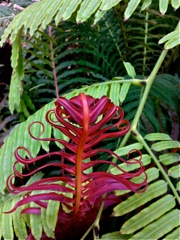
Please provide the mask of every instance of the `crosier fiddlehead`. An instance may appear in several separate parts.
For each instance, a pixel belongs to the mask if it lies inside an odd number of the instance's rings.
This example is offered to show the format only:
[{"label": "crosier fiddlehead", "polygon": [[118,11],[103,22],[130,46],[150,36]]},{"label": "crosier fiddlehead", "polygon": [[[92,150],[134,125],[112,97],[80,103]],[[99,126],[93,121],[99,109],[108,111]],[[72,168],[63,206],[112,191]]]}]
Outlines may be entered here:
[{"label": "crosier fiddlehead", "polygon": [[[139,190],[144,191],[147,185],[146,177],[142,176],[142,181],[139,183],[132,182],[131,179],[144,173],[144,169],[142,165],[141,160],[133,159],[129,161],[125,161],[111,150],[103,148],[95,148],[97,144],[105,139],[124,136],[129,131],[130,127],[130,123],[124,119],[124,114],[121,108],[112,103],[108,97],[104,96],[99,99],[80,93],[79,95],[68,100],[63,97],[59,97],[55,103],[55,108],[48,111],[46,115],[47,122],[67,136],[70,141],[54,138],[42,138],[33,136],[31,129],[34,124],[40,124],[45,132],[44,125],[40,122],[33,122],[29,127],[29,133],[33,139],[44,141],[52,141],[61,143],[64,147],[58,151],[47,153],[36,157],[32,157],[30,152],[25,147],[18,147],[15,152],[16,161],[14,164],[14,174],[9,177],[7,183],[8,190],[13,194],[24,193],[23,199],[18,202],[10,212],[15,211],[18,207],[34,201],[37,205],[35,208],[29,207],[23,209],[21,213],[36,214],[40,214],[42,207],[47,208],[48,200],[53,200],[58,201],[68,209],[68,213],[63,211],[62,205],[58,214],[63,216],[63,221],[73,221],[78,216],[81,220],[85,218],[87,213],[99,207],[101,202],[105,201],[105,206],[111,205],[117,201],[117,197],[114,197],[113,190],[131,190],[135,192]],[[31,184],[18,187],[13,184],[13,177],[24,179],[34,174],[39,171],[53,166],[62,169],[60,176],[56,176],[46,177]],[[130,164],[139,164],[139,169],[135,172],[127,172],[111,161],[99,159],[93,160],[101,152],[105,152],[123,162]],[[114,175],[109,172],[92,171],[86,172],[87,170],[101,164],[106,164],[118,168],[121,173]],[[46,162],[32,170],[30,166],[52,156],[58,159],[53,162]],[[17,166],[20,163],[25,165],[26,173],[19,172]],[[26,151],[28,158],[21,157],[20,150]],[[37,194],[38,190],[48,191],[46,192]],[[84,161],[89,158],[91,161]],[[74,195],[71,198],[69,194]],[[140,152],[136,150],[139,154],[141,156]],[[32,193],[36,190],[36,194]],[[91,223],[95,217],[93,216]]]}]

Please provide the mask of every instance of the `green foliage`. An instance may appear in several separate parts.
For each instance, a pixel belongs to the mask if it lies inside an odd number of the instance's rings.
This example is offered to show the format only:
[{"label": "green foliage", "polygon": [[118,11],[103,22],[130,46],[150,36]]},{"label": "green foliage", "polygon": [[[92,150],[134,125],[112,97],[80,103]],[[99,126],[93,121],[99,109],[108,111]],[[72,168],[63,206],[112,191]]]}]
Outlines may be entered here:
[{"label": "green foliage", "polygon": [[159,42],[159,44],[161,44],[165,42],[166,42],[164,46],[165,49],[170,49],[178,45],[179,43],[180,26],[180,23],[178,23],[178,25],[176,29],[172,32],[163,37]]},{"label": "green foliage", "polygon": [[[53,18],[57,26],[60,21],[64,21],[70,18],[75,11],[76,13],[76,22],[80,23],[85,21],[93,14],[95,14],[95,18],[94,22],[96,23],[106,12],[114,6],[118,4],[122,0],[114,0],[108,2],[104,0],[103,1],[87,0],[75,0],[77,1],[71,0],[66,1],[58,0],[54,0],[51,4],[46,0],[42,0],[44,1],[37,2],[33,4],[27,8],[17,16],[9,26],[4,35],[3,42],[10,33],[11,35],[11,40],[13,43],[15,39],[15,35],[23,26],[25,31],[25,32],[29,31],[31,36],[40,28],[45,29]],[[124,15],[124,19],[127,20],[133,13],[138,6],[142,2],[143,1],[139,0],[134,3],[134,0],[130,0],[125,11]],[[166,13],[168,6],[168,1],[159,0],[159,7],[160,13],[164,15]],[[175,1],[172,1],[171,4],[175,9],[179,8],[179,3]],[[144,2],[142,8],[143,9],[150,5],[150,3],[145,6]],[[33,22],[29,20],[34,19]]]},{"label": "green foliage", "polygon": [[[115,207],[113,211],[113,216],[116,217],[125,216],[131,212],[131,217],[126,221],[122,225],[119,232],[110,233],[103,235],[101,239],[113,239],[114,235],[116,238],[114,239],[158,239],[162,237],[167,234],[167,238],[172,235],[176,236],[178,231],[179,221],[179,211],[178,206],[173,195],[168,193],[169,186],[165,180],[161,180],[160,173],[158,167],[151,167],[146,171],[148,179],[149,188],[142,194],[136,193],[132,195],[126,200],[122,202]],[[167,177],[174,178],[178,178],[179,172],[177,169],[173,170],[174,168],[178,168],[178,166],[173,166],[174,162],[179,163],[180,154],[169,153],[160,155],[159,159],[165,163],[168,171]],[[146,135],[145,138],[151,141],[163,140],[164,139],[169,139],[168,135],[157,133]],[[122,195],[128,192],[117,191],[115,195]],[[114,170],[112,168],[111,172],[115,171]],[[166,147],[164,144],[164,150]],[[150,161],[148,164],[151,165]],[[171,171],[173,173],[171,176]],[[151,147],[153,148],[153,144]],[[144,162],[144,158],[142,161]],[[117,174],[116,172],[113,174]]]},{"label": "green foliage", "polygon": [[[27,230],[27,226],[32,230],[33,234],[36,238],[36,239],[40,239],[42,234],[42,230],[44,230],[48,237],[53,238],[54,236],[54,231],[56,224],[57,218],[57,214],[59,207],[59,202],[49,201],[47,210],[43,209],[41,213],[41,215],[24,215],[19,218],[20,213],[23,208],[20,207],[17,211],[11,214],[1,214],[0,219],[0,225],[2,226],[0,229],[0,237],[4,237],[6,239],[14,239],[14,233],[18,239],[26,239],[28,235]],[[6,197],[3,197],[7,200],[3,202],[0,206],[0,211],[3,212],[9,211],[12,206],[13,205],[21,199],[22,195],[10,195]],[[33,182],[42,178],[43,174],[39,172],[29,179],[29,181]],[[36,206],[34,203],[30,203],[31,207]],[[43,193],[43,191],[40,192]]]},{"label": "green foliage", "polygon": [[[95,27],[91,27],[92,19],[85,23],[77,25],[72,21],[61,23],[57,26],[54,23],[44,31],[39,27],[34,35],[24,39],[27,45],[23,50],[22,54],[19,52],[21,47],[15,44],[19,39],[21,33],[20,29],[14,40],[12,55],[12,59],[14,59],[11,89],[9,97],[10,101],[10,108],[11,112],[20,107],[20,98],[22,91],[23,68],[21,68],[21,77],[15,65],[23,65],[21,61],[25,62],[25,82],[27,80],[26,89],[34,88],[30,95],[37,96],[36,99],[42,98],[44,91],[44,86],[48,86],[51,99],[45,98],[43,104],[48,102],[55,97],[53,69],[51,55],[53,54],[58,84],[60,93],[68,90],[65,89],[76,88],[77,84],[81,86],[85,84],[91,84],[97,81],[102,81],[113,78],[115,76],[123,76],[125,72],[122,61],[131,63],[135,69],[137,74],[144,75],[149,74],[156,61],[157,58],[161,52],[161,46],[152,43],[161,37],[157,29],[161,28],[165,34],[177,24],[178,19],[175,15],[173,19],[173,24],[168,24],[169,15],[165,15],[166,24],[162,23],[165,21],[159,18],[159,13],[153,9],[149,9],[139,14],[140,9],[133,13],[132,18],[124,24],[121,15],[121,8],[116,7],[113,11],[109,11],[98,23]],[[168,68],[176,59],[169,58],[164,67]],[[16,92],[16,100],[14,97],[14,92]],[[173,54],[177,51],[174,47]],[[171,40],[174,44],[176,40]],[[137,37],[137,32],[138,30],[139,36]],[[23,54],[24,58],[20,58]],[[14,87],[18,84],[18,88]],[[133,77],[136,75],[133,72]],[[169,40],[165,39],[163,42]],[[171,14],[172,10],[168,13]]]},{"label": "green foliage", "polygon": [[[144,110],[139,123],[139,129],[143,135],[148,132],[163,132],[167,127],[170,123],[171,126],[171,130],[169,133],[173,139],[176,139],[176,127],[179,121],[178,113],[179,112],[178,107],[179,92],[178,87],[178,79],[170,75],[161,74],[163,75],[158,75],[155,79],[147,100]],[[136,110],[140,100],[141,100],[142,88],[132,85],[128,92],[127,96],[125,100],[122,105],[128,120],[132,121],[135,115]],[[172,116],[172,112],[174,112],[176,116],[173,120]],[[161,89],[161,91],[158,90]]]},{"label": "green foliage", "polygon": [[[103,235],[101,239],[106,239],[107,237],[116,236],[116,239],[140,239],[138,238],[146,239],[147,233],[150,238],[158,239],[163,236],[169,234],[176,234],[179,223],[179,211],[174,196],[168,192],[169,185],[165,180],[161,180],[160,172],[159,166],[147,168],[152,165],[151,159],[148,154],[143,154],[142,159],[143,165],[147,167],[146,172],[149,186],[145,193],[135,193],[115,207],[113,211],[113,216],[116,217],[123,216],[132,212],[132,216],[126,221],[124,223],[120,229],[119,235],[115,232],[110,234]],[[14,232],[19,239],[27,237],[26,223],[30,227],[36,239],[39,239],[43,229],[48,237],[54,237],[54,232],[53,234],[57,219],[53,216],[56,216],[59,208],[59,202],[50,201],[47,210],[43,209],[40,215],[24,215],[20,221],[16,221],[22,208],[21,207],[15,212],[11,214],[1,214],[0,223],[2,226],[2,233],[0,230],[0,235],[6,238],[12,238],[13,234],[13,230],[12,226],[14,225]],[[11,209],[21,196],[16,196],[8,195],[1,198],[4,202],[0,205],[3,212]],[[138,143],[136,144],[127,146],[121,149],[117,149],[116,153],[120,155],[120,156],[125,155],[133,148],[142,149],[143,146]],[[132,168],[127,168],[126,162],[118,166],[127,171],[134,171],[139,165],[132,165]],[[43,177],[43,174],[39,173],[33,176],[29,181],[32,182]],[[116,191],[115,195],[122,196],[130,191]],[[119,173],[113,167],[110,171],[115,175]],[[154,141],[157,137],[157,134],[154,134],[154,140],[152,133],[150,139]],[[173,161],[168,167],[170,172]],[[174,153],[169,153],[169,159],[171,159],[170,155],[174,156]],[[179,160],[179,154],[176,159],[177,163]],[[164,153],[159,159],[163,159]],[[160,138],[158,133],[160,139],[164,139],[164,135]],[[138,178],[131,181],[138,181]],[[31,205],[36,206],[32,202]],[[149,229],[153,229],[150,232]],[[147,134],[147,139],[149,138]],[[169,175],[170,179],[171,175]]]},{"label": "green foliage", "polygon": [[[30,138],[27,130],[30,123],[34,121],[42,121],[45,126],[46,130],[46,137],[50,137],[52,133],[56,138],[57,136],[57,131],[52,129],[46,122],[45,118],[45,114],[47,110],[53,108],[53,102],[50,102],[41,109],[34,114],[29,117],[28,120],[16,126],[16,128],[11,132],[10,136],[6,139],[4,144],[0,150],[0,160],[2,163],[0,183],[1,192],[5,191],[5,181],[12,172],[12,165],[15,160],[14,155],[14,150],[19,146],[23,146],[28,148],[31,152],[33,156],[37,155],[42,147],[45,151],[49,151],[49,142],[42,142],[38,141],[38,143],[34,140]],[[125,115],[128,120],[132,121],[135,115],[137,106],[138,106],[140,99],[140,89],[132,85],[139,83],[140,85],[141,80],[118,80],[106,81],[100,84],[92,84],[91,86],[87,86],[63,95],[69,99],[72,97],[78,95],[81,91],[94,97],[99,98],[104,95],[110,97],[113,102],[119,106],[120,101],[125,112]],[[152,131],[160,131],[160,124],[154,116],[155,112],[153,108],[153,102],[148,99],[146,103],[151,102],[145,108],[143,112],[144,113],[140,127],[141,126],[142,133],[146,132],[150,127]],[[33,130],[37,137],[40,134],[41,130],[40,126],[36,125]],[[128,90],[131,84],[130,90],[125,92],[124,89],[127,85],[128,82]],[[167,101],[173,101],[174,95],[168,99],[167,97]],[[65,136],[61,135],[57,137],[65,138]],[[8,160],[3,161],[5,155]],[[145,129],[148,123],[148,128],[146,131]],[[178,142],[175,147],[179,147]],[[116,154],[120,154],[119,150]],[[122,99],[125,99],[123,103]],[[170,145],[167,143],[167,147]],[[137,146],[133,147],[137,149]],[[127,153],[131,149],[128,149]],[[142,122],[145,121],[145,124]]]},{"label": "green foliage", "polygon": [[[178,75],[174,76],[178,69],[174,64],[178,59],[179,31],[178,14],[171,8],[178,9],[180,4],[177,0],[166,1],[160,0],[155,2],[151,0],[138,1],[130,0],[125,1],[117,0],[108,1],[86,0],[55,0],[51,1],[45,0],[35,2],[23,1],[11,1],[24,7],[29,6],[19,14],[13,10],[13,6],[3,6],[0,13],[1,37],[1,46],[9,36],[12,47],[12,56],[11,60],[13,69],[9,97],[9,107],[11,111],[23,112],[24,116],[28,119],[14,128],[6,139],[0,150],[0,238],[13,239],[15,234],[18,239],[27,239],[27,226],[31,230],[36,239],[40,239],[43,230],[49,238],[53,238],[59,206],[59,202],[49,201],[48,208],[41,211],[41,215],[24,215],[20,217],[21,208],[11,214],[3,214],[3,212],[10,210],[23,195],[14,196],[7,193],[6,184],[7,177],[13,172],[14,156],[14,150],[19,146],[27,147],[35,158],[42,150],[48,152],[51,147],[49,142],[36,141],[30,138],[28,131],[28,125],[34,121],[41,121],[45,127],[44,137],[54,137],[67,140],[66,136],[53,129],[45,121],[45,113],[54,107],[54,100],[57,96],[55,89],[56,84],[60,94],[69,99],[83,92],[98,98],[104,95],[108,96],[115,104],[121,105],[125,113],[125,118],[131,122],[131,129],[124,139],[120,139],[116,142],[109,141],[103,144],[113,147],[117,155],[126,156],[131,149],[138,149],[143,152],[142,161],[146,171],[149,186],[146,192],[139,194],[127,191],[115,192],[117,196],[127,199],[115,206],[113,210],[113,217],[120,219],[120,223],[112,233],[104,234],[100,239],[178,239],[179,227],[179,212],[178,208],[180,187],[179,178],[179,139],[179,110],[180,92]],[[38,136],[42,133],[41,126],[37,124],[32,129],[33,135]],[[133,164],[130,168],[124,163],[119,166],[126,171],[133,171],[138,167]],[[42,178],[44,174],[40,173],[35,175],[28,181],[34,181]],[[107,170],[116,175],[117,173],[114,168]],[[162,46],[157,44],[164,44],[164,49],[162,53]],[[12,14],[18,14],[14,18]],[[57,147],[63,147],[57,143]],[[36,113],[30,115],[31,111]],[[116,162],[115,158],[111,160]],[[31,206],[35,206],[32,202]]]}]

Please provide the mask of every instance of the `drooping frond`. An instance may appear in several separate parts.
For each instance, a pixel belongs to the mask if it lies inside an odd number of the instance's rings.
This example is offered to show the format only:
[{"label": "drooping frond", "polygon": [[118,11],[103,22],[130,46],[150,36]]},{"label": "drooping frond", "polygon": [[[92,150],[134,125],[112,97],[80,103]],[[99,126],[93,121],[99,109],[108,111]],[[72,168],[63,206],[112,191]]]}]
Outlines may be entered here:
[{"label": "drooping frond", "polygon": [[[153,42],[160,37],[157,31],[159,27],[163,27],[165,34],[173,26],[166,24],[162,25],[163,20],[158,16],[158,12],[151,11],[139,13],[135,12],[130,20],[123,25],[123,19],[118,19],[121,15],[120,11],[115,9],[114,11],[109,11],[95,27],[90,26],[91,21],[78,25],[71,21],[63,23],[57,27],[53,24],[47,28],[44,32],[39,30],[35,36],[24,39],[26,43],[26,47],[22,49],[20,41],[21,37],[21,31],[17,37],[13,45],[12,58],[13,73],[11,83],[9,98],[9,104],[11,113],[21,105],[20,98],[22,90],[22,85],[21,81],[23,77],[24,70],[26,74],[24,80],[26,84],[24,88],[33,90],[30,93],[28,89],[28,95],[35,94],[37,101],[45,101],[41,104],[51,101],[55,97],[54,82],[51,54],[53,51],[56,75],[59,88],[59,93],[69,91],[69,89],[91,84],[97,81],[103,81],[111,78],[115,76],[124,76],[125,70],[122,61],[126,61],[131,62],[135,69],[137,74],[144,75],[148,75],[155,63],[157,58],[161,51],[161,46],[154,48],[154,45],[149,45],[149,42]],[[163,68],[167,69],[174,60],[172,52],[165,62]],[[44,98],[44,85],[49,88],[50,98]],[[146,37],[144,34],[146,23],[148,27],[146,31],[147,37],[147,41],[145,41]],[[25,60],[24,69],[21,67],[23,59]],[[21,54],[26,57],[21,59]],[[148,12],[148,20],[145,19]],[[178,51],[175,47],[172,51]],[[48,32],[51,27],[51,34]],[[168,19],[169,15],[164,17]],[[136,34],[138,29],[139,35]]]},{"label": "drooping frond", "polygon": [[[21,28],[23,28],[25,32],[29,32],[31,36],[40,28],[41,30],[46,28],[54,18],[57,26],[60,21],[64,21],[69,19],[72,15],[72,14],[76,13],[76,22],[80,23],[85,21],[93,14],[95,14],[95,18],[94,22],[97,22],[107,11],[122,1],[120,0],[112,0],[107,2],[106,0],[99,1],[95,0],[75,0],[77,1],[71,0],[66,1],[60,0],[55,0],[50,2],[46,0],[42,0],[31,5],[15,17],[13,21],[9,25],[5,32],[2,39],[1,44],[5,41],[9,34],[11,35],[10,38],[11,42],[14,42],[16,35]],[[131,16],[138,6],[142,1],[140,0],[136,1],[136,4],[134,4],[134,0],[129,0],[124,14],[124,19],[127,20]],[[168,7],[168,1],[163,1],[159,0],[159,10],[163,16],[166,12]],[[179,3],[176,1],[171,1],[171,5],[176,9],[180,8],[179,7]],[[146,6],[144,2],[141,9],[144,9],[152,4],[151,0]]]},{"label": "drooping frond", "polygon": [[[115,76],[120,76],[124,75],[124,69],[122,61],[131,62],[135,69],[137,74],[147,76],[153,67],[160,52],[162,47],[152,43],[161,38],[158,31],[160,26],[165,35],[170,29],[174,29],[178,18],[173,16],[174,24],[168,24],[168,19],[173,9],[169,10],[167,15],[163,18],[159,17],[159,12],[149,8],[139,14],[140,7],[138,7],[129,20],[124,24],[121,16],[124,10],[118,7],[103,16],[96,26],[91,28],[92,18],[83,24],[77,25],[74,21],[64,22],[59,22],[58,26],[54,25],[56,20],[52,19],[50,27],[44,29],[38,28],[33,36],[29,36],[29,32],[25,37],[23,27],[15,35],[14,42],[12,48],[12,65],[13,71],[10,88],[9,101],[9,105],[11,113],[16,109],[23,109],[21,98],[23,87],[22,80],[27,80],[27,89],[31,89],[33,84],[37,84],[35,88],[44,95],[44,85],[48,86],[51,99],[45,98],[44,103],[48,102],[55,96],[55,92],[53,88],[54,80],[51,55],[54,54],[54,61],[56,74],[60,92],[65,91],[70,87],[88,85],[98,80],[103,81],[111,78]],[[177,59],[172,58],[173,54],[171,52],[163,67],[166,69]],[[26,46],[22,50],[21,43],[21,38],[26,42]],[[28,73],[28,78],[24,77],[24,71]],[[49,28],[52,28],[52,33],[49,35]],[[172,51],[174,54],[177,50],[175,47]],[[26,63],[23,67],[24,55]],[[178,42],[175,38],[172,42]],[[53,44],[53,49],[49,46]],[[37,3],[30,6],[31,7]]]}]

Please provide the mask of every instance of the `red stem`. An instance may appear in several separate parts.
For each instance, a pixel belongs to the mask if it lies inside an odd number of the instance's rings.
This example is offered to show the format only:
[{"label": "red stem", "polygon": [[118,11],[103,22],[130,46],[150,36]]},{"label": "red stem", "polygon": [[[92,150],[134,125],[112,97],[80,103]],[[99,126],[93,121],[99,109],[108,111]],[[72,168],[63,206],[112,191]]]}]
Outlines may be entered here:
[{"label": "red stem", "polygon": [[82,93],[80,94],[82,102],[83,118],[82,129],[82,133],[78,146],[77,150],[76,165],[76,195],[75,208],[74,212],[77,213],[79,209],[80,205],[81,198],[82,182],[82,169],[83,153],[85,144],[88,136],[89,124],[89,111],[88,104],[86,96]]}]

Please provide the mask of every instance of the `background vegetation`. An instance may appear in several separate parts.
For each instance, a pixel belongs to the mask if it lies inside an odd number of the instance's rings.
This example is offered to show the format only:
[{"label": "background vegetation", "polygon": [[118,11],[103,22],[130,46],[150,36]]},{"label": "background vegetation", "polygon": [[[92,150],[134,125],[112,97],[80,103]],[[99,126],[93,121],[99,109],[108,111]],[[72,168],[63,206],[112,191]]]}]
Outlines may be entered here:
[{"label": "background vegetation", "polygon": [[[1,82],[0,125],[1,148],[0,153],[0,212],[8,211],[21,196],[15,197],[8,193],[6,189],[6,178],[13,172],[14,152],[18,146],[28,147],[34,157],[44,151],[50,151],[53,146],[48,143],[33,141],[28,134],[28,125],[34,121],[42,121],[47,128],[46,136],[57,135],[56,131],[47,126],[44,117],[47,110],[53,108],[54,99],[61,95],[70,98],[77,95],[81,92],[97,97],[107,95],[116,104],[122,106],[125,113],[125,118],[131,122],[131,131],[122,139],[115,141],[105,141],[104,147],[111,149],[121,156],[125,156],[131,149],[136,148],[141,150],[143,154],[143,163],[146,167],[149,185],[148,190],[142,194],[135,194],[127,192],[116,192],[115,195],[122,195],[123,202],[116,206],[103,212],[103,219],[98,215],[92,229],[99,228],[99,238],[104,239],[178,239],[179,233],[179,193],[180,189],[179,178],[179,104],[180,88],[179,71],[179,38],[180,32],[179,17],[179,1],[174,0],[168,1],[132,0],[92,1],[54,0],[50,2],[45,0],[35,2],[29,1],[13,1],[7,4],[0,5],[0,22],[1,46],[11,54],[11,68],[5,69],[9,63],[4,61],[4,52],[0,57]],[[45,222],[33,216],[22,218],[21,227],[23,231],[19,233],[16,221],[19,216],[19,212],[10,215],[0,214],[0,237],[7,239],[13,239],[14,235],[19,239],[27,237],[26,224],[32,229],[36,239],[40,238],[43,228],[46,232]],[[49,235],[52,239],[56,222],[48,226]],[[50,214],[57,215],[57,210],[44,212],[47,220]],[[38,134],[39,128],[33,130]],[[37,229],[37,221],[41,227]],[[67,137],[62,134],[62,139]],[[11,81],[7,79],[11,76]],[[98,237],[94,235],[94,240]]]}]

